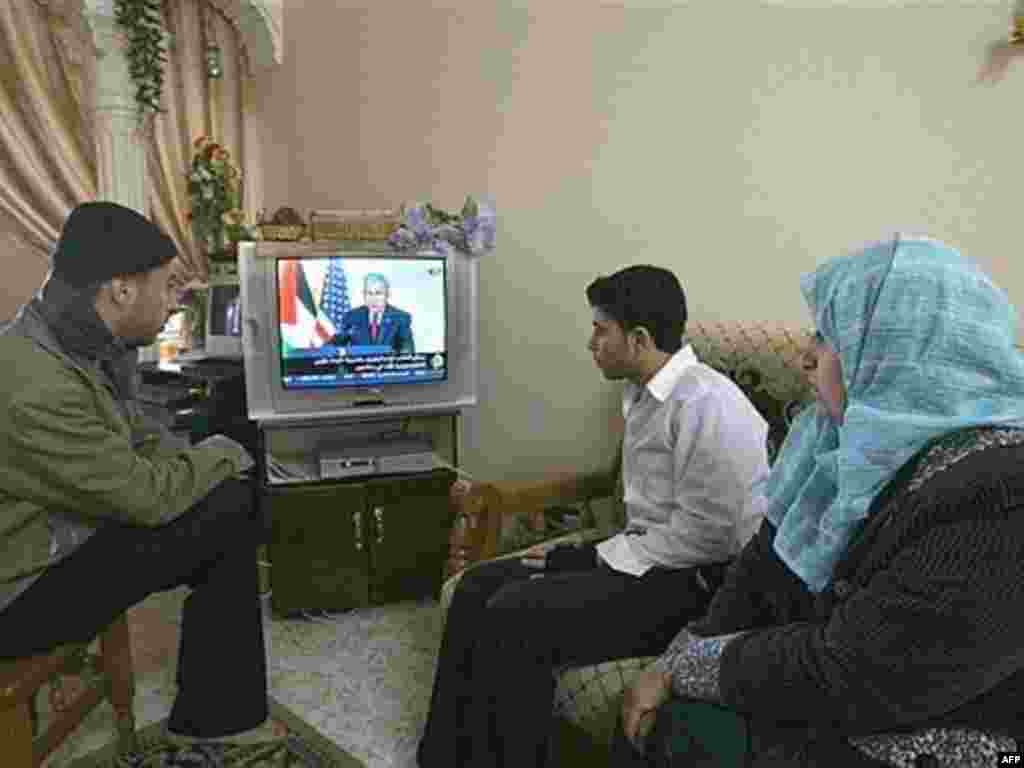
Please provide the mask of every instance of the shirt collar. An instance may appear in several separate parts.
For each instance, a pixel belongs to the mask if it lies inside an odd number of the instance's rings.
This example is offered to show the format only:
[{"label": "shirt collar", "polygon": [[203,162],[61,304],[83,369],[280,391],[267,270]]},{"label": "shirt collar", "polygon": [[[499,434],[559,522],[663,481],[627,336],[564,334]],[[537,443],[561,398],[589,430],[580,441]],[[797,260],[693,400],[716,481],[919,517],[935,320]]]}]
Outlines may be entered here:
[{"label": "shirt collar", "polygon": [[[660,402],[667,400],[679,379],[689,367],[699,362],[691,344],[687,343],[680,350],[673,354],[645,385],[644,389],[649,392]],[[624,404],[626,408],[640,397],[642,390],[635,384],[630,382],[624,390]]]}]

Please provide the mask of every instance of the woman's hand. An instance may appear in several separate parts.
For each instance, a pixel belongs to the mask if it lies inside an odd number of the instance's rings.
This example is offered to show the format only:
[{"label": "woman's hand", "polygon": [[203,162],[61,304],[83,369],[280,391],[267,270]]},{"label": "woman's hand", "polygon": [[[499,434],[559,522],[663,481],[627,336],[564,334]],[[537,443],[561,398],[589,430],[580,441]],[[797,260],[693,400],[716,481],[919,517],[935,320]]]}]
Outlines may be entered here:
[{"label": "woman's hand", "polygon": [[669,676],[656,665],[652,665],[640,673],[632,685],[624,693],[622,712],[623,727],[627,738],[637,751],[642,752],[648,734],[654,723],[656,710],[670,697],[671,685]]},{"label": "woman's hand", "polygon": [[1019,43],[1013,44],[1006,41],[1000,41],[989,46],[987,58],[978,76],[978,82],[993,83],[998,82],[1004,78],[1013,59],[1024,56],[1024,45]]}]

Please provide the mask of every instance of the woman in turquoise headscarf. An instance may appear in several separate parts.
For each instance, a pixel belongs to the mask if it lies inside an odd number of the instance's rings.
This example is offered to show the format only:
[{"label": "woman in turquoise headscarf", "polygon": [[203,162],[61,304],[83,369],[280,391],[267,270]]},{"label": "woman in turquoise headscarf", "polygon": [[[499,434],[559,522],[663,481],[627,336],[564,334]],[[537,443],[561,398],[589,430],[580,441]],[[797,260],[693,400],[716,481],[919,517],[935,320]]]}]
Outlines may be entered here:
[{"label": "woman in turquoise headscarf", "polygon": [[818,331],[810,367],[818,398],[796,419],[763,491],[767,508],[764,525],[742,552],[704,617],[689,626],[627,692],[612,764],[674,766],[844,766],[995,765],[998,751],[1016,749],[1011,735],[1024,735],[1024,405],[1024,359],[1014,345],[1016,315],[1005,294],[974,264],[948,245],[924,237],[897,237],[832,260],[802,278],[801,286]]}]

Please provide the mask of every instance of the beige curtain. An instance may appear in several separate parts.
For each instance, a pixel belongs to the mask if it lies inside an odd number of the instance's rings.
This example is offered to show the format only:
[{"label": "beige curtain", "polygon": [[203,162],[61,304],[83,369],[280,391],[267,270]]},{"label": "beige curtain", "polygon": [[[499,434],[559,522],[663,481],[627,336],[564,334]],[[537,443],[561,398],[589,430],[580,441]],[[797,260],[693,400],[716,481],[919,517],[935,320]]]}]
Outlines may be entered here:
[{"label": "beige curtain", "polygon": [[[0,0],[0,257],[6,265],[30,257],[38,269],[15,269],[24,278],[5,281],[0,294],[0,320],[32,292],[25,285],[43,276],[64,219],[76,204],[97,198],[98,177],[94,114],[97,72],[93,36],[82,13],[82,0]],[[227,146],[245,175],[258,158],[244,155],[243,81],[250,71],[237,28],[237,14],[228,18],[204,0],[165,0],[165,22],[172,35],[165,72],[163,102],[166,112],[153,118],[147,144],[147,193],[150,216],[173,237],[187,265],[202,278],[206,275],[205,263],[198,253],[185,217],[188,205],[184,174],[191,160],[192,141],[201,134],[210,135]],[[211,89],[203,58],[207,33],[221,46],[224,77]]]},{"label": "beige curtain", "polygon": [[[194,140],[201,135],[209,136],[229,150],[234,161],[244,174],[248,173],[243,130],[243,82],[248,72],[244,49],[235,26],[208,3],[194,0],[172,0],[164,5],[165,21],[171,40],[165,72],[163,102],[166,112],[154,122],[154,130],[147,149],[147,187],[152,218],[175,240],[188,271],[204,280],[207,275],[206,261],[192,235],[187,216],[189,206],[185,174],[192,160]],[[204,55],[208,36],[214,40],[222,52],[223,76],[219,81],[207,78]]]},{"label": "beige curtain", "polygon": [[8,0],[0,3],[0,235],[20,245],[19,251],[32,253],[45,264],[66,215],[76,204],[95,198],[97,190],[96,152],[91,110],[94,99],[95,63],[91,33],[81,13],[81,0]]}]

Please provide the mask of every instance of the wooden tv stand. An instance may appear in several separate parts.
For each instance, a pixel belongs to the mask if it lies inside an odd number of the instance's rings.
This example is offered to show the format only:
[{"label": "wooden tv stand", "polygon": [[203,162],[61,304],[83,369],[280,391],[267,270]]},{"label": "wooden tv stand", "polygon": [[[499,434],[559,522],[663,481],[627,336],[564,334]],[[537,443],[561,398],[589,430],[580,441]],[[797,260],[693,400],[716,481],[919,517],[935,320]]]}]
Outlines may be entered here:
[{"label": "wooden tv stand", "polygon": [[320,446],[362,436],[402,430],[406,436],[429,436],[438,457],[457,467],[459,416],[458,412],[383,418],[356,422],[311,421],[260,426],[259,482],[261,510],[269,523],[270,603],[275,612],[284,616],[319,610],[338,611],[395,601],[439,595],[454,515],[448,494],[457,473],[447,468],[404,474],[377,474],[321,480],[317,457]]}]

